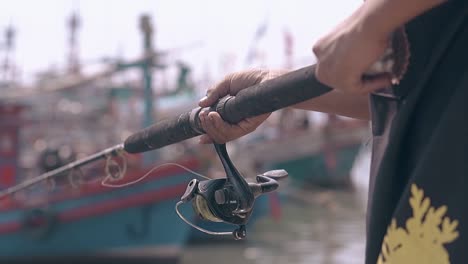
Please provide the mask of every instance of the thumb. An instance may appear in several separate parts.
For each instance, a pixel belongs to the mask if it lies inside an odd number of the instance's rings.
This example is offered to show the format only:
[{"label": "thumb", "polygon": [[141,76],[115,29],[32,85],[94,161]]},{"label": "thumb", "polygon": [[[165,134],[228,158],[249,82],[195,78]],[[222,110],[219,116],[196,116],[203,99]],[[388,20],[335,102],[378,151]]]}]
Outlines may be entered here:
[{"label": "thumb", "polygon": [[231,77],[229,76],[224,79],[224,80],[217,84],[212,88],[207,90],[206,96],[202,98],[199,102],[199,106],[202,107],[208,107],[213,105],[219,98],[223,97],[228,94],[229,94],[231,81]]},{"label": "thumb", "polygon": [[370,76],[364,76],[362,82],[362,87],[361,91],[364,93],[369,93],[379,89],[386,88],[392,86],[392,78],[391,74],[387,73],[383,73],[381,74]]}]

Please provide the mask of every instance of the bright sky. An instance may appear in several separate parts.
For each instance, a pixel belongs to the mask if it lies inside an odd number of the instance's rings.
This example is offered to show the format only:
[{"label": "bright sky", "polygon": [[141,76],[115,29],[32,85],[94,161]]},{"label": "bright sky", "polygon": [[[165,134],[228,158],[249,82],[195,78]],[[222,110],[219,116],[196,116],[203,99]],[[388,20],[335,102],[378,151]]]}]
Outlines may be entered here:
[{"label": "bright sky", "polygon": [[[61,67],[65,66],[67,47],[66,20],[74,8],[79,10],[82,25],[79,32],[80,56],[83,62],[90,62],[103,57],[115,56],[119,54],[124,58],[137,58],[141,53],[141,36],[138,26],[140,15],[144,13],[151,15],[156,32],[154,41],[157,48],[164,49],[192,47],[177,53],[178,59],[182,59],[193,66],[195,78],[210,72],[211,78],[218,78],[227,71],[245,68],[245,57],[255,32],[261,23],[267,19],[268,27],[266,35],[258,45],[266,53],[265,64],[271,67],[281,67],[284,63],[284,51],[283,32],[288,28],[294,38],[294,51],[297,65],[311,64],[314,60],[311,48],[318,37],[326,32],[348,15],[360,4],[360,0],[223,0],[61,0],[15,0],[3,2],[0,11],[0,44],[4,40],[3,31],[11,22],[17,30],[15,61],[22,71],[23,78],[28,79],[33,73],[51,66]],[[230,66],[222,69],[223,61],[230,57]],[[0,61],[4,55],[0,49]]]}]

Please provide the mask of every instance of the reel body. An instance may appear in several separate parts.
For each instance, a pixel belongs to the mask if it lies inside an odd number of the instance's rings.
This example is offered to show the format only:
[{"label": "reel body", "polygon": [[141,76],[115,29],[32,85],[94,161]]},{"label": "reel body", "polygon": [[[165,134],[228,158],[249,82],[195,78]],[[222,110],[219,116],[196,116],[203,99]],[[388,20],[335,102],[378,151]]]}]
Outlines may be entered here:
[{"label": "reel body", "polygon": [[[246,235],[246,231],[245,226],[248,222],[253,210],[255,200],[259,195],[276,190],[279,185],[276,180],[289,176],[285,170],[276,170],[257,175],[256,182],[248,183],[237,170],[228,155],[225,144],[216,144],[215,142],[214,146],[226,172],[226,178],[200,181],[196,179],[191,180],[180,202],[176,206],[176,210],[178,214],[186,223],[203,232],[214,235],[233,235],[235,239],[243,239]],[[199,217],[205,220],[213,222],[223,222],[239,226],[233,232],[212,232],[196,226],[183,217],[178,210],[179,204],[191,202],[193,209]]]}]

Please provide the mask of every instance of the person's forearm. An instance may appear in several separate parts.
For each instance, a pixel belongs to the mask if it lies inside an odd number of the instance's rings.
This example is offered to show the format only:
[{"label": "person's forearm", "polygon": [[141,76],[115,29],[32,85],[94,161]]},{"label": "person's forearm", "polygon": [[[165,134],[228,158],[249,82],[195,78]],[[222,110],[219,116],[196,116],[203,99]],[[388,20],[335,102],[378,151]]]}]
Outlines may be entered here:
[{"label": "person's forearm", "polygon": [[[434,7],[446,2],[446,0],[366,0],[362,6],[348,19],[346,23],[350,23],[358,26],[367,36],[372,35],[379,37],[380,36],[384,39],[395,30],[409,21]],[[370,120],[369,105],[369,100],[368,95],[355,95],[345,94],[339,91],[333,91],[320,97],[303,102],[294,106],[296,108],[336,114],[366,120]]]},{"label": "person's forearm", "polygon": [[[368,0],[355,12],[344,23],[361,32],[363,36],[370,36],[374,39],[380,39],[385,40],[392,32],[410,20],[434,7],[443,3],[447,0]],[[336,114],[366,120],[370,119],[368,95],[357,95],[345,94],[339,91],[333,91],[320,97],[303,102],[294,106],[296,108]]]},{"label": "person's forearm", "polygon": [[320,112],[335,114],[348,117],[365,120],[370,120],[369,107],[369,95],[352,95],[343,93],[339,91],[332,91],[328,93],[316,98],[311,99],[295,105],[291,107],[298,109],[310,110]]},{"label": "person's forearm", "polygon": [[366,0],[364,4],[358,10],[354,15],[358,17],[361,22],[362,29],[368,31],[372,34],[388,34],[412,19],[418,16],[434,7],[446,2],[446,0]]}]

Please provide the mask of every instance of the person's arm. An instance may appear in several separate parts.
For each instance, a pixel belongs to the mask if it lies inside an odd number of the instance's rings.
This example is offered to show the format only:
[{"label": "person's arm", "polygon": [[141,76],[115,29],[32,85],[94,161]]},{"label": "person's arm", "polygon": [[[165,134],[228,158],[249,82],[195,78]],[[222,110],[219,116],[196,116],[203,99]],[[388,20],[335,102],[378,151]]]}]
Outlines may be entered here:
[{"label": "person's arm", "polygon": [[368,97],[365,93],[391,84],[391,76],[384,75],[371,81],[364,81],[360,78],[366,69],[378,59],[386,47],[388,36],[396,29],[415,17],[436,6],[442,4],[446,0],[367,0],[362,6],[315,45],[314,50],[318,58],[317,77],[320,81],[338,90],[350,91],[355,93],[345,93],[338,91],[333,91],[320,97],[303,102],[294,106],[296,108],[336,114],[366,120],[370,120]]},{"label": "person's arm", "polygon": [[361,10],[360,10],[363,22],[364,23],[363,28],[367,28],[375,34],[390,33],[407,22],[434,7],[446,2],[446,0],[367,0],[363,5]]},{"label": "person's arm", "polygon": [[446,1],[442,0],[367,0],[350,16],[329,33],[323,37],[314,45],[313,50],[317,58],[316,76],[319,81],[337,90],[357,94],[368,93],[384,87],[390,86],[392,77],[390,73],[382,74],[371,79],[363,79],[362,77],[372,64],[380,58],[387,47],[392,32],[413,18]]},{"label": "person's arm", "polygon": [[[378,60],[387,47],[389,37],[391,32],[409,20],[437,5],[445,2],[441,0],[367,0],[357,11],[315,44],[313,50],[317,57],[316,76],[318,80],[336,90],[321,96],[293,106],[297,108],[337,114],[362,119],[369,119],[368,93],[376,89],[391,85],[391,78],[386,74],[373,79],[364,81],[361,76],[372,64]],[[207,134],[200,137],[200,143],[208,143],[214,141],[221,143],[235,139],[253,131],[267,118],[268,114],[244,120],[234,125],[224,122],[217,112],[201,112],[200,116],[201,124]],[[240,90],[272,77],[265,74],[278,75],[271,71],[253,71],[229,75],[224,80],[208,91],[207,96],[200,101],[199,106],[207,107],[226,94],[234,95]]]}]

